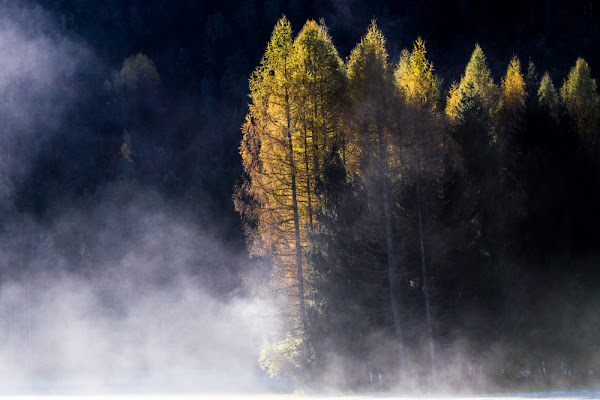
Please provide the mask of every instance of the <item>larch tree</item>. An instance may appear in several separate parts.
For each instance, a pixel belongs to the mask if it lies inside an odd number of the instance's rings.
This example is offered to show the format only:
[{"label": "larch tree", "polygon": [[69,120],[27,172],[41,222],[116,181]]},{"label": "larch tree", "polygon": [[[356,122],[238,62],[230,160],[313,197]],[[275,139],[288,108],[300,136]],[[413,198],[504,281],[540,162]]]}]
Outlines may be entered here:
[{"label": "larch tree", "polygon": [[453,84],[450,90],[445,111],[451,120],[455,121],[459,117],[460,104],[461,98],[465,96],[465,92],[475,90],[482,99],[486,110],[491,116],[496,112],[498,101],[498,88],[494,83],[489,69],[487,65],[486,58],[479,44],[476,44],[475,48],[467,65],[463,76],[458,84]]},{"label": "larch tree", "polygon": [[314,226],[315,183],[322,179],[322,169],[326,158],[333,148],[343,148],[341,132],[342,114],[346,105],[347,81],[344,65],[335,48],[324,24],[318,24],[314,21],[308,21],[298,35],[294,42],[293,59],[296,64],[294,75],[294,84],[298,91],[295,101],[297,105],[297,123],[293,139],[298,143],[296,159],[298,160],[298,177],[302,179],[301,189],[307,205],[308,227],[312,230]]},{"label": "larch tree", "polygon": [[595,143],[598,135],[599,109],[600,105],[596,82],[591,76],[591,71],[589,66],[583,58],[579,58],[571,69],[561,88],[560,94],[565,105],[575,125],[577,132],[583,141],[590,143]]},{"label": "larch tree", "polygon": [[523,167],[523,160],[525,148],[525,132],[526,126],[525,121],[526,101],[525,80],[521,72],[519,60],[515,55],[509,63],[506,74],[502,79],[499,106],[496,116],[496,128],[499,151],[503,163],[504,181],[510,186],[504,190],[504,194],[515,194],[518,198],[519,185],[517,176],[521,175],[518,169]]},{"label": "larch tree", "polygon": [[429,274],[427,268],[422,207],[422,185],[423,175],[436,175],[441,159],[439,150],[443,147],[438,111],[440,81],[433,72],[433,65],[426,57],[425,42],[419,37],[415,42],[412,51],[403,51],[400,61],[394,73],[395,83],[406,106],[408,117],[405,126],[407,136],[412,148],[413,174],[415,181],[415,191],[422,278],[425,303],[426,318],[432,382],[437,385],[437,377],[435,347],[431,310]]},{"label": "larch tree", "polygon": [[[383,221],[392,315],[397,343],[397,352],[400,384],[406,384],[406,361],[404,345],[404,333],[402,319],[401,283],[399,277],[399,269],[394,246],[394,236],[392,228],[392,207],[390,178],[394,175],[391,170],[400,164],[400,152],[395,144],[393,115],[397,106],[392,71],[389,65],[384,36],[373,21],[366,34],[352,51],[347,63],[351,104],[350,109],[350,131],[353,136],[348,139],[357,153],[353,155],[358,161],[359,171],[349,171],[359,173],[364,182],[368,180],[376,180],[381,187],[372,191],[375,199],[371,201],[373,207],[383,209]],[[380,197],[375,195],[376,191],[381,193]],[[370,168],[375,164],[374,171]]]},{"label": "larch tree", "polygon": [[558,93],[548,72],[546,72],[542,78],[538,89],[537,94],[539,105],[544,112],[548,114],[557,124],[558,120],[559,100]]},{"label": "larch tree", "polygon": [[[493,126],[489,110],[486,106],[482,92],[476,88],[475,84],[471,80],[460,91],[461,97],[457,100],[456,117],[451,123],[450,133],[459,150],[460,164],[458,169],[459,173],[456,182],[461,194],[455,210],[462,212],[460,219],[461,241],[461,251],[470,261],[469,265],[478,265],[473,271],[487,268],[492,263],[490,255],[493,248],[492,236],[488,235],[489,227],[493,222],[493,209],[496,178],[496,156],[493,145]],[[459,280],[458,284],[464,287],[466,283]],[[470,276],[468,271],[464,276]]]},{"label": "larch tree", "polygon": [[507,131],[514,132],[522,127],[523,123],[523,116],[525,109],[525,102],[526,96],[525,85],[525,81],[520,68],[520,61],[515,55],[509,63],[505,77],[502,80],[501,86],[499,111],[501,120],[500,123],[504,125]]},{"label": "larch tree", "polygon": [[[244,170],[244,180],[238,187],[234,198],[236,207],[242,216],[253,256],[268,257],[274,266],[272,283],[278,292],[286,296],[287,309],[283,312],[295,317],[296,325],[288,342],[300,347],[298,365],[304,364],[309,359],[309,346],[303,333],[306,325],[306,315],[304,290],[303,249],[306,243],[306,235],[303,228],[306,220],[306,206],[300,201],[299,164],[294,133],[298,123],[298,110],[297,103],[298,89],[294,81],[296,64],[293,59],[293,42],[291,25],[284,16],[276,24],[261,63],[251,76],[249,111],[242,129],[244,136],[240,149]],[[263,366],[271,371],[276,370],[277,358],[266,357]]]}]

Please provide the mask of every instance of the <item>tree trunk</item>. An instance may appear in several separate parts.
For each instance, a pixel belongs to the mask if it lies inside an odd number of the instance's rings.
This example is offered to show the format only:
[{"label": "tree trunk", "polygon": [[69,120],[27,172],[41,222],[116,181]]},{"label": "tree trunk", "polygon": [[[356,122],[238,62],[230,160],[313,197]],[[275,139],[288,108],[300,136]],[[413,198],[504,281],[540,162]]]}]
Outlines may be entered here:
[{"label": "tree trunk", "polygon": [[417,179],[417,204],[420,242],[423,282],[423,288],[425,301],[427,326],[430,351],[430,358],[433,384],[437,386],[437,375],[436,366],[435,347],[432,329],[432,322],[430,308],[430,302],[429,285],[427,275],[426,261],[424,245],[424,240],[422,216],[421,209],[418,178]]},{"label": "tree trunk", "polygon": [[[291,131],[291,119],[289,105],[289,95],[286,88],[285,100],[286,108],[287,136],[288,140],[288,148],[290,160],[291,186],[292,194],[292,202],[294,226],[295,240],[296,263],[298,286],[299,316],[302,327],[302,329],[306,329],[306,317],[304,295],[302,258],[300,234],[299,216],[297,199],[296,172],[294,159],[293,146]],[[302,347],[304,360],[308,360],[308,346],[305,338],[302,339]]]},{"label": "tree trunk", "polygon": [[399,384],[402,385],[406,382],[406,361],[404,348],[400,306],[399,300],[401,293],[397,278],[398,273],[397,263],[394,252],[393,241],[391,217],[391,211],[386,171],[386,161],[387,161],[383,136],[380,128],[378,128],[379,155],[380,161],[380,170],[383,187],[383,203],[385,223],[385,231],[387,251],[389,284],[392,310],[395,332],[398,342]]},{"label": "tree trunk", "polygon": [[426,317],[429,343],[431,370],[433,384],[437,386],[437,373],[436,366],[435,345],[433,337],[432,321],[430,307],[430,301],[429,284],[426,263],[426,258],[424,246],[424,234],[420,196],[420,176],[419,165],[420,155],[417,149],[417,144],[415,132],[413,128],[414,161],[416,177],[416,197],[419,231],[419,235],[421,256],[424,298],[425,299]]},{"label": "tree trunk", "polygon": [[310,175],[310,171],[309,164],[310,164],[308,152],[308,144],[306,127],[306,123],[304,123],[304,152],[306,172],[306,187],[308,203],[309,228],[312,232],[313,228],[312,203],[311,198]]}]

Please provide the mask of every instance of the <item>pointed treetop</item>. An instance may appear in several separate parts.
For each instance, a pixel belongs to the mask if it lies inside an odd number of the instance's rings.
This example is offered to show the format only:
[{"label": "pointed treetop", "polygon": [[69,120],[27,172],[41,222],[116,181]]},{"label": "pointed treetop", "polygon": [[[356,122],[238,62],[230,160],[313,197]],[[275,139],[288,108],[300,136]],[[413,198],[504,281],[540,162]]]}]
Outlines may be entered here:
[{"label": "pointed treetop", "polygon": [[598,134],[598,125],[600,101],[597,91],[596,82],[591,76],[591,71],[589,66],[583,58],[579,58],[576,62],[576,64],[570,71],[561,89],[561,96],[572,119],[576,122],[577,130],[581,137],[590,142],[594,142]]},{"label": "pointed treetop", "polygon": [[477,43],[474,50],[472,54],[469,62],[466,67],[465,72],[464,78],[470,80],[474,82],[476,86],[482,86],[486,84],[491,81],[493,82],[490,71],[487,65],[487,61],[482,49],[478,43]]},{"label": "pointed treetop", "polygon": [[547,113],[556,121],[558,120],[558,111],[559,103],[558,94],[556,89],[548,72],[546,72],[543,77],[540,83],[539,89],[537,93],[539,104],[542,109]]},{"label": "pointed treetop", "polygon": [[308,51],[314,53],[312,57],[316,56],[318,58],[311,60],[316,63],[322,61],[333,60],[338,65],[344,65],[338,53],[328,32],[328,29],[323,20],[321,20],[318,25],[314,20],[308,20],[296,38],[294,43],[298,51]]},{"label": "pointed treetop", "polygon": [[439,92],[439,80],[433,73],[434,70],[433,65],[426,57],[425,41],[418,37],[414,44],[412,52],[403,51],[397,68],[394,73],[395,81],[396,85],[400,90],[406,101],[415,104],[423,105],[428,104],[434,108]]},{"label": "pointed treetop", "polygon": [[446,113],[452,120],[457,118],[460,100],[468,84],[472,85],[473,90],[480,92],[485,107],[490,115],[494,114],[497,108],[498,96],[498,89],[494,83],[489,69],[486,62],[486,58],[479,44],[477,43],[470,59],[465,69],[465,73],[461,79],[460,83],[452,88],[450,92],[446,108]]},{"label": "pointed treetop", "polygon": [[525,81],[521,72],[519,59],[514,55],[510,62],[505,76],[502,80],[501,88],[502,108],[521,109],[525,107]]},{"label": "pointed treetop", "polygon": [[291,24],[284,14],[278,21],[274,28],[263,59],[262,64],[274,67],[281,61],[283,55],[287,55],[291,49],[293,41]]},{"label": "pointed treetop", "polygon": [[370,66],[388,71],[388,54],[385,46],[386,42],[385,38],[379,29],[375,20],[373,19],[366,34],[361,40],[359,44],[352,50],[348,63],[348,72],[351,77],[358,73],[366,70],[370,63],[374,63]]}]

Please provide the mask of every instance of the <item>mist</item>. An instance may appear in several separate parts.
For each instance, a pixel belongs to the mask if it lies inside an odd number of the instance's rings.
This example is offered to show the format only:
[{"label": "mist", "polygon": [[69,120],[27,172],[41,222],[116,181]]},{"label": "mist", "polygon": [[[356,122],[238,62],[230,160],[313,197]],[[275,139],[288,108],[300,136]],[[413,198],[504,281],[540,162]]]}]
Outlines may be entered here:
[{"label": "mist", "polygon": [[[224,393],[285,397],[301,385],[290,377],[298,368],[298,354],[286,347],[272,357],[284,373],[274,379],[258,362],[266,343],[279,343],[290,332],[303,339],[305,326],[298,330],[294,282],[278,279],[270,259],[251,259],[243,244],[243,225],[233,208],[231,192],[244,179],[239,154],[251,66],[259,62],[268,32],[282,11],[293,11],[295,23],[314,11],[297,5],[281,11],[277,2],[246,2],[233,13],[204,4],[169,7],[166,1],[135,2],[123,7],[114,4],[0,0],[0,395],[197,394],[211,398]],[[520,226],[493,212],[490,231],[499,235],[488,239],[478,228],[477,200],[481,187],[461,182],[459,155],[447,171],[451,189],[439,187],[444,207],[424,203],[425,238],[432,284],[433,331],[436,341],[437,382],[432,383],[421,271],[410,172],[395,190],[393,230],[399,264],[407,381],[400,387],[396,335],[390,309],[391,290],[377,203],[368,195],[377,193],[379,182],[367,174],[330,203],[330,240],[314,247],[324,253],[305,264],[314,348],[305,386],[323,396],[364,392],[366,397],[454,395],[478,398],[475,393],[597,386],[600,369],[597,335],[599,299],[586,279],[596,276],[595,230],[582,230],[596,195],[594,189],[577,191],[573,198],[587,199],[573,225],[566,216],[548,227],[562,235],[554,237],[534,218],[523,225],[528,205],[514,204],[516,220],[527,228],[522,245],[515,240]],[[369,5],[354,11],[355,1],[326,3],[319,12],[331,12],[332,40],[341,37],[346,55],[371,18]],[[395,55],[408,37],[410,14],[395,19],[393,6],[381,20]],[[123,83],[126,60],[145,60],[133,85]],[[594,398],[597,390],[528,395],[532,397]],[[540,220],[563,208],[561,202],[546,201],[538,204]],[[596,175],[589,173],[581,186],[593,188]],[[458,77],[463,66],[441,66]],[[490,205],[506,200],[499,189]],[[571,175],[555,173],[560,185],[565,183]],[[449,48],[468,48],[463,37]],[[489,254],[496,246],[501,249],[493,261]],[[538,193],[557,193],[542,186]],[[187,6],[198,14],[186,15]]]},{"label": "mist", "polygon": [[[163,189],[145,186],[121,176],[115,182],[101,182],[84,199],[59,192],[54,199],[43,199],[51,210],[42,212],[39,205],[29,203],[26,187],[66,143],[84,141],[94,134],[94,127],[81,125],[81,114],[87,111],[80,103],[89,95],[89,76],[100,82],[114,74],[83,41],[65,31],[65,21],[35,3],[2,1],[0,5],[0,170],[2,216],[0,235],[0,261],[2,268],[0,287],[0,394],[70,391],[96,392],[124,386],[128,390],[195,390],[211,391],[262,390],[271,383],[258,371],[257,360],[262,340],[279,325],[270,303],[250,296],[242,286],[241,268],[252,265],[240,248],[227,244],[219,222],[168,199]],[[97,161],[69,156],[71,160],[61,168],[85,174],[87,169],[98,168]],[[197,194],[198,208],[209,197]]]}]

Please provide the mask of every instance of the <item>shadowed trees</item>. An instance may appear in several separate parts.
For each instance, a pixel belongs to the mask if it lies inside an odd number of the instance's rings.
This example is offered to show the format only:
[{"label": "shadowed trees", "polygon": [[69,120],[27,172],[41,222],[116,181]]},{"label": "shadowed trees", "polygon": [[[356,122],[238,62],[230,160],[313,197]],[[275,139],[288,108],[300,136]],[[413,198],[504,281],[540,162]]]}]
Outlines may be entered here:
[{"label": "shadowed trees", "polygon": [[[250,78],[251,101],[240,148],[245,172],[233,198],[243,220],[252,254],[274,266],[267,287],[275,295],[288,322],[285,332],[265,345],[259,363],[273,375],[290,376],[301,385],[320,387],[327,384],[360,387],[380,382],[372,377],[385,369],[387,384],[403,388],[417,388],[425,381],[432,386],[446,382],[453,362],[465,368],[463,355],[452,348],[452,341],[460,341],[468,357],[473,383],[482,379],[473,357],[480,356],[490,367],[490,379],[501,380],[491,372],[497,366],[525,362],[527,351],[552,352],[539,343],[559,342],[568,346],[565,336],[552,334],[545,319],[531,319],[540,308],[536,299],[548,295],[534,284],[544,262],[546,245],[569,236],[568,231],[583,223],[563,188],[573,190],[586,211],[597,193],[591,182],[596,173],[592,152],[577,162],[578,179],[569,181],[568,165],[583,154],[577,140],[593,151],[597,129],[592,110],[598,105],[595,84],[584,61],[577,62],[558,95],[548,73],[539,81],[532,61],[524,75],[518,57],[512,57],[499,87],[495,84],[482,49],[477,44],[460,81],[451,86],[444,105],[441,80],[436,76],[422,39],[417,38],[411,50],[403,50],[396,68],[391,67],[384,37],[374,21],[343,65],[324,24],[308,21],[295,38],[285,17],[277,23],[261,64]],[[489,343],[513,343],[517,350],[499,356]],[[552,221],[550,216],[570,208],[574,221]],[[553,277],[564,277],[568,273],[555,261],[548,264]],[[596,235],[592,228],[580,235],[582,247]],[[566,294],[564,300],[576,308],[577,298]],[[425,353],[428,359],[428,373],[420,366]],[[577,132],[577,136],[567,134],[569,125]],[[586,268],[578,266],[580,273],[591,274]],[[334,368],[341,359],[344,366]]]}]

